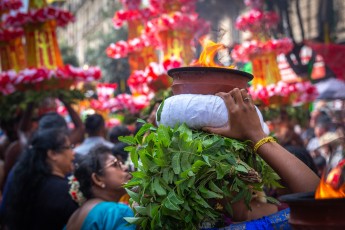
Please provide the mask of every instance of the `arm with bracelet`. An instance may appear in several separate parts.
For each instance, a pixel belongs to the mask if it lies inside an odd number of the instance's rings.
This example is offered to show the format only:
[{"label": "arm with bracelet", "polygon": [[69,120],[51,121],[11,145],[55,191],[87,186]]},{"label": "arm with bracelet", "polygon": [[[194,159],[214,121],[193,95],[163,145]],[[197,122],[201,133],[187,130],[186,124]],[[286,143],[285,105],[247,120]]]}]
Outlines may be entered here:
[{"label": "arm with bracelet", "polygon": [[245,89],[240,89],[236,88],[227,93],[218,93],[217,96],[220,96],[224,101],[228,109],[229,121],[225,127],[213,128],[206,127],[202,130],[209,132],[240,140],[249,140],[252,142],[254,151],[262,157],[278,174],[286,184],[289,189],[294,193],[315,191],[319,183],[319,177],[300,160],[277,143],[274,138],[267,136],[263,130],[256,110],[252,100]]}]

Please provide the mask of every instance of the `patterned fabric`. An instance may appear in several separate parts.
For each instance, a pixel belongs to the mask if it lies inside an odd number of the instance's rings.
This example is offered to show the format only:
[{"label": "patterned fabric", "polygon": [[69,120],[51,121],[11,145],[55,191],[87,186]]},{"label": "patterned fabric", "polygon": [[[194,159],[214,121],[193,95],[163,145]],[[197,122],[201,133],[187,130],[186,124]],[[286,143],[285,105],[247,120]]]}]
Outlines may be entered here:
[{"label": "patterned fabric", "polygon": [[283,230],[287,230],[291,229],[291,228],[288,223],[289,216],[290,212],[290,209],[286,209],[281,211],[265,217],[255,220],[245,222],[231,225],[227,227],[218,230],[238,230],[242,229],[259,230],[277,230],[275,229]]},{"label": "patterned fabric", "polygon": [[206,230],[288,230],[292,229],[288,222],[290,213],[290,209],[288,208],[268,216],[266,216],[256,220],[249,221],[233,224],[223,228],[213,228],[203,229]]}]

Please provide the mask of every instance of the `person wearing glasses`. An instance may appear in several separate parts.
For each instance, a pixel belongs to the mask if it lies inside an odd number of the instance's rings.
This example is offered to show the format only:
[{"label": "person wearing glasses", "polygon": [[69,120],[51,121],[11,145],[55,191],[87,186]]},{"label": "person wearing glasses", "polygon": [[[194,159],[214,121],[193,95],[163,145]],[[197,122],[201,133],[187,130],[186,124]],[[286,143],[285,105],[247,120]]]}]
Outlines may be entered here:
[{"label": "person wearing glasses", "polygon": [[74,175],[79,183],[79,192],[81,192],[85,200],[81,207],[73,213],[66,226],[67,230],[81,229],[82,230],[91,230],[95,229],[99,230],[116,229],[116,230],[125,229],[133,230],[137,227],[125,221],[124,217],[133,217],[134,213],[129,206],[119,202],[122,196],[126,194],[126,192],[123,186],[129,179],[129,174],[122,166],[122,162],[113,156],[111,149],[103,145],[95,145],[87,155],[82,156],[79,166],[75,170]]},{"label": "person wearing glasses", "polygon": [[70,141],[69,136],[65,129],[56,129],[51,129],[37,130],[17,163],[13,169],[13,176],[8,188],[6,199],[4,204],[6,209],[5,218],[5,224],[8,229],[59,229],[63,228],[74,211],[78,208],[78,204],[73,200],[69,194],[69,185],[66,176],[74,170],[74,166],[73,162],[74,158],[73,146]]}]

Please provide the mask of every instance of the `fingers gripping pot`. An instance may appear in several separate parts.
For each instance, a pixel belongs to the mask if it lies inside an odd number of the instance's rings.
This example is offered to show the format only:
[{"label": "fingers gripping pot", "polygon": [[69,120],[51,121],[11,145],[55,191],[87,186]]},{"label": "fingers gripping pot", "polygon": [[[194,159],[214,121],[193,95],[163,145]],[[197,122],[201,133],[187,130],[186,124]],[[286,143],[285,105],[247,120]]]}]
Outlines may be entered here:
[{"label": "fingers gripping pot", "polygon": [[[175,125],[185,123],[189,127],[193,129],[200,129],[204,127],[216,127],[214,128],[225,126],[228,122],[229,117],[227,109],[223,99],[217,96],[212,95],[190,94],[180,94],[167,98],[159,107],[157,111],[156,118],[157,125],[162,124],[166,126],[174,127]],[[269,132],[268,126],[265,124],[261,113],[257,107],[255,107],[259,117],[263,129],[266,134],[270,133]]]}]

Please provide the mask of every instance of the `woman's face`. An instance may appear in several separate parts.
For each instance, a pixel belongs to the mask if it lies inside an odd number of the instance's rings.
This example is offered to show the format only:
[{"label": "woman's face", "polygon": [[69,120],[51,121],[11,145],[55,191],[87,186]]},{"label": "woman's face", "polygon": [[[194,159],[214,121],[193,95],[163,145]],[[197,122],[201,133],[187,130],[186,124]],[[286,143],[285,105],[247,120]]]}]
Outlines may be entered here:
[{"label": "woman's face", "polygon": [[106,187],[112,190],[117,191],[121,191],[121,193],[125,191],[122,187],[129,179],[130,177],[129,173],[125,171],[124,167],[122,165],[121,161],[114,157],[113,155],[109,154],[105,161],[104,166],[102,170],[104,175]]},{"label": "woman's face", "polygon": [[60,148],[55,152],[58,152],[56,156],[56,161],[54,162],[59,170],[65,175],[69,174],[70,173],[74,170],[74,162],[73,164],[74,158],[75,158],[73,149],[74,147],[70,142],[68,138],[66,138],[64,145],[60,146]]}]

